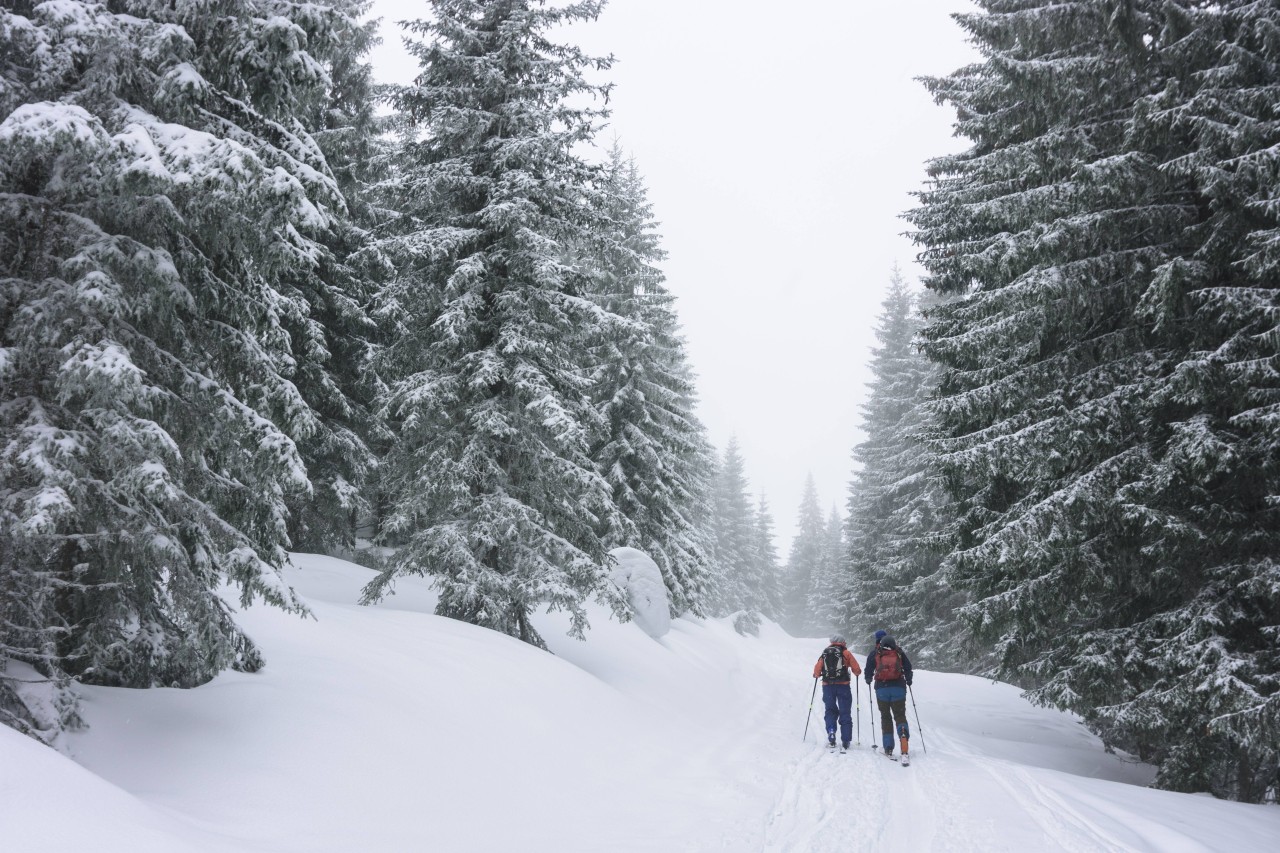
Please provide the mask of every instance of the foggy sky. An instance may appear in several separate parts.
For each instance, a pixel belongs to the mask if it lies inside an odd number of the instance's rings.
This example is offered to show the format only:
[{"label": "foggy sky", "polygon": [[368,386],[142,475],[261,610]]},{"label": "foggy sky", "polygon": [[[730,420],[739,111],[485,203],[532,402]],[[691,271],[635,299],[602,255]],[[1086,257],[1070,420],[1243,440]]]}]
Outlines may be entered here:
[{"label": "foggy sky", "polygon": [[[948,13],[972,8],[966,0],[789,0],[611,0],[598,21],[576,25],[561,38],[617,62],[597,79],[614,83],[611,120],[600,138],[606,146],[616,136],[635,157],[647,184],[668,259],[664,266],[698,378],[700,415],[721,452],[732,434],[739,439],[753,493],[766,495],[777,524],[779,558],[786,560],[806,474],[813,473],[824,515],[836,504],[843,516],[867,386],[874,325],[893,264],[912,282],[921,274],[901,213],[915,205],[910,193],[923,186],[926,159],[962,149],[965,143],[952,137],[952,110],[936,105],[915,77],[946,74],[976,58]],[[417,67],[404,51],[395,21],[427,15],[423,0],[375,0],[373,13],[383,18],[384,43],[371,57],[379,81],[409,82]]]}]

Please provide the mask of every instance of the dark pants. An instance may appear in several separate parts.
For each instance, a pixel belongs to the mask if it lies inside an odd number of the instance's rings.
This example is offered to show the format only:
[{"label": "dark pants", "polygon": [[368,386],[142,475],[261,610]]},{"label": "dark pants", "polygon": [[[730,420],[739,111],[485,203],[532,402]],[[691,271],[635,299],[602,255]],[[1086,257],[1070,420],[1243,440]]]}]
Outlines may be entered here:
[{"label": "dark pants", "polygon": [[843,684],[824,684],[822,688],[823,700],[825,707],[825,724],[828,735],[832,736],[836,732],[837,720],[839,723],[842,743],[847,744],[852,740],[852,720],[851,716],[852,700],[852,691],[849,683]]},{"label": "dark pants", "polygon": [[892,752],[896,722],[896,734],[902,740],[901,751],[907,752],[906,741],[910,738],[906,712],[906,688],[897,686],[876,687],[877,705],[880,713],[882,734],[882,744],[886,752]]}]

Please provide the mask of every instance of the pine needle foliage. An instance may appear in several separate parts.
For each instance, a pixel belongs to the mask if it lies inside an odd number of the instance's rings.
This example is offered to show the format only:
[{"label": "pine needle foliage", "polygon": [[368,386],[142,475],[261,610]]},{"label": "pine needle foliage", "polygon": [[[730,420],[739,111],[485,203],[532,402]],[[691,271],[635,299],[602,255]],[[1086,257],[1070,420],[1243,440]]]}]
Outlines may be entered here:
[{"label": "pine needle foliage", "polygon": [[872,351],[872,379],[862,413],[862,429],[867,438],[854,449],[858,467],[851,484],[848,504],[846,581],[841,589],[842,623],[854,636],[868,636],[881,628],[910,643],[913,656],[924,667],[940,669],[968,668],[968,655],[963,652],[956,612],[963,599],[952,587],[946,573],[945,558],[950,550],[954,511],[934,452],[937,424],[929,404],[938,385],[938,368],[919,350],[919,335],[925,324],[919,299],[896,268],[892,273],[875,332],[879,345]]},{"label": "pine needle foliage", "polygon": [[701,616],[711,592],[710,539],[699,519],[708,515],[713,451],[694,409],[698,397],[671,295],[658,265],[665,257],[644,183],[634,158],[627,157],[615,141],[605,163],[599,196],[602,216],[589,244],[580,248],[596,277],[596,300],[601,307],[626,322],[602,326],[603,335],[589,342],[594,360],[601,366],[594,393],[603,423],[603,433],[593,442],[592,459],[611,487],[619,528],[601,531],[608,547],[632,546],[649,554],[661,569],[674,616],[689,612]]},{"label": "pine needle foliage", "polygon": [[353,22],[351,4],[129,0],[67,3],[13,2],[0,9],[0,719],[47,741],[75,719],[70,680],[133,687],[198,685],[228,667],[254,671],[264,663],[252,641],[238,628],[219,589],[229,583],[245,606],[257,598],[299,613],[305,608],[283,581],[290,502],[307,502],[315,492],[300,442],[341,443],[359,457],[363,442],[335,422],[349,404],[330,367],[336,334],[314,319],[319,312],[357,315],[339,236],[347,214],[343,194],[311,132],[332,91],[330,69]]},{"label": "pine needle foliage", "polygon": [[529,617],[546,606],[567,611],[576,637],[588,627],[583,602],[597,594],[622,613],[626,603],[607,579],[608,555],[600,531],[621,528],[611,488],[591,459],[592,442],[604,429],[593,395],[598,374],[589,341],[626,333],[627,322],[598,303],[592,269],[573,252],[600,230],[599,168],[586,163],[575,147],[593,141],[609,87],[587,79],[612,63],[550,40],[548,33],[561,24],[596,17],[602,3],[584,2],[550,6],[524,0],[432,0],[432,18],[405,24],[422,71],[412,85],[392,88],[390,99],[402,118],[395,167],[381,188],[398,216],[386,224],[379,245],[397,271],[378,297],[377,315],[389,334],[378,365],[390,388],[383,414],[397,434],[380,476],[391,508],[383,520],[383,534],[403,542],[394,563],[365,588],[365,600],[378,600],[404,574],[432,575],[441,594],[437,613],[500,631],[545,648]]},{"label": "pine needle foliage", "polygon": [[977,637],[995,645],[1000,672],[1029,686],[1032,699],[1079,711],[1106,740],[1159,765],[1158,785],[1256,802],[1280,770],[1280,643],[1280,326],[1276,192],[1280,155],[1280,10],[1271,2],[984,0],[979,13],[958,17],[984,55],[981,62],[927,83],[938,99],[956,106],[958,131],[973,142],[968,151],[932,162],[933,182],[912,214],[933,290],[961,297],[939,308],[926,331],[928,353],[944,367],[937,410],[944,428],[943,463],[962,516],[953,577],[975,596],[965,615]]}]

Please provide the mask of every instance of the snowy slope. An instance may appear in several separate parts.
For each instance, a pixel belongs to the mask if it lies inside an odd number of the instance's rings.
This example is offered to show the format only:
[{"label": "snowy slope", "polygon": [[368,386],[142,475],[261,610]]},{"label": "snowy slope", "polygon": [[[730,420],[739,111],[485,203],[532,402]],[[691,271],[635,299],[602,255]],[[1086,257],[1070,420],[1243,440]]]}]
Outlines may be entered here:
[{"label": "snowy slope", "polygon": [[375,609],[352,604],[370,571],[332,558],[298,555],[289,579],[314,610],[314,621],[255,607],[240,618],[268,657],[268,669],[253,675],[229,673],[194,691],[85,688],[85,714],[93,728],[68,740],[71,759],[0,728],[0,848],[6,851],[200,851],[487,851],[1206,850],[1268,850],[1280,836],[1280,807],[1249,806],[1145,789],[1151,769],[1112,757],[1070,716],[1026,705],[1013,687],[960,676],[918,673],[916,699],[928,753],[913,739],[914,764],[908,769],[874,755],[864,689],[859,750],[841,757],[817,746],[821,707],[815,709],[808,742],[801,742],[819,641],[793,639],[768,624],[759,638],[740,638],[724,622],[681,619],[659,640],[595,612],[588,643],[569,640],[554,613],[540,622],[554,656],[485,630],[433,616],[434,598],[425,582],[401,582],[397,594]]}]

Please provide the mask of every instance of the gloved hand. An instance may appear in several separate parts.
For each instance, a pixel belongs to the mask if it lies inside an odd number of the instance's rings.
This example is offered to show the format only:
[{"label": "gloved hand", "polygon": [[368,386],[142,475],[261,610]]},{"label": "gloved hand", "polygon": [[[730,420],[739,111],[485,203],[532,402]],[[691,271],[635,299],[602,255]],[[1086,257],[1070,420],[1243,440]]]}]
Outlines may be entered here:
[{"label": "gloved hand", "polygon": [[909,675],[905,678],[907,686],[911,686],[912,684],[912,676]]}]

